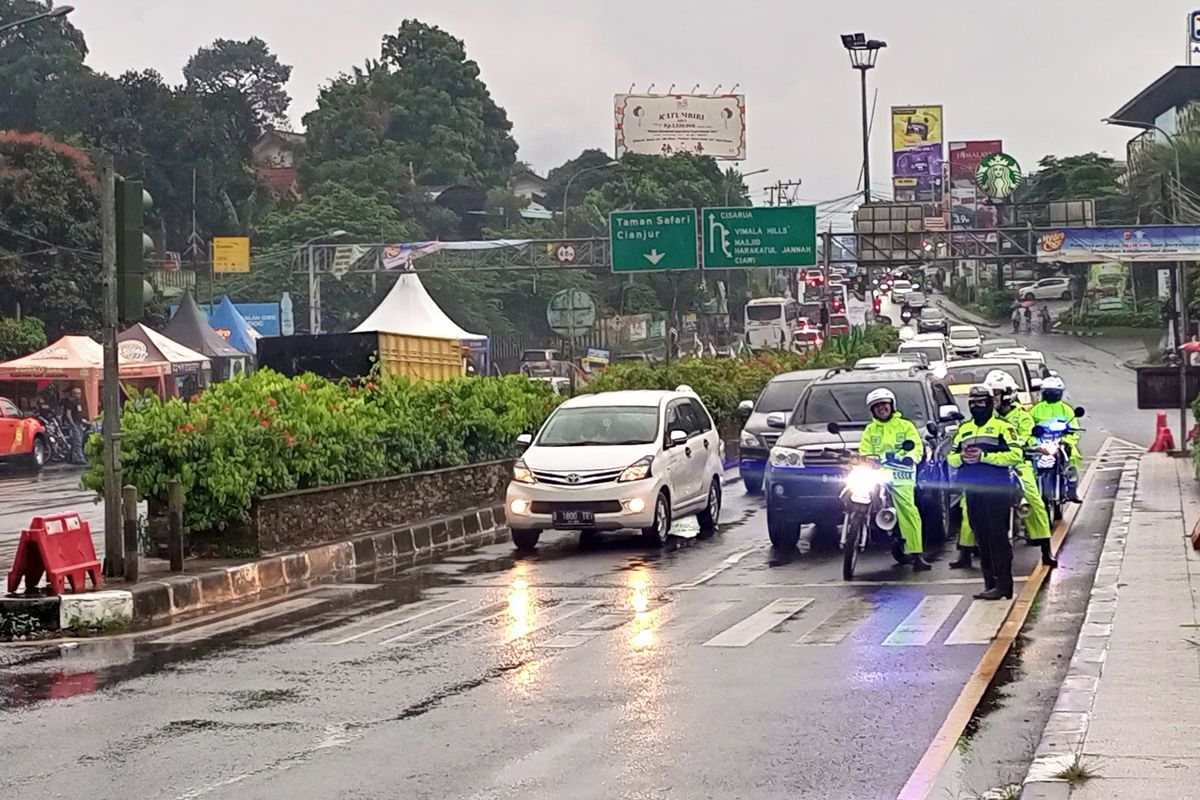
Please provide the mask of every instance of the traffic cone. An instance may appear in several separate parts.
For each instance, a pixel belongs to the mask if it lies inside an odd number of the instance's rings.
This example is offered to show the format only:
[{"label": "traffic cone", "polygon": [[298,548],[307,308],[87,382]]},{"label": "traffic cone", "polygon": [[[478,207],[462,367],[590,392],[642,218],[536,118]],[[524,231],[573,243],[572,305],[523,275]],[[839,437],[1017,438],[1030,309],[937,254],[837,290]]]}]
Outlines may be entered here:
[{"label": "traffic cone", "polygon": [[1175,449],[1175,445],[1171,431],[1167,423],[1166,412],[1157,412],[1156,435],[1154,443],[1149,448],[1148,452],[1167,452]]}]

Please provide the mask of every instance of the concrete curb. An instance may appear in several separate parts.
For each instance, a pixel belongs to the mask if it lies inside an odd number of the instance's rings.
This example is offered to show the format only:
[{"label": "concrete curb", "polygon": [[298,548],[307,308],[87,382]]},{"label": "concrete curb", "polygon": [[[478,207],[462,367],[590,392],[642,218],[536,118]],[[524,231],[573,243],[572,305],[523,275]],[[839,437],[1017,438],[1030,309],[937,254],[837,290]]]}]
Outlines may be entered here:
[{"label": "concrete curb", "polygon": [[1055,776],[1082,754],[1108,649],[1116,607],[1121,566],[1129,530],[1140,463],[1139,459],[1126,462],[1122,471],[1111,516],[1084,619],[1069,667],[1023,783],[1020,800],[1066,800],[1071,792],[1070,783]]},{"label": "concrete curb", "polygon": [[457,550],[505,541],[509,536],[502,505],[408,526],[384,530],[294,553],[281,554],[245,564],[143,581],[124,589],[38,598],[0,598],[0,615],[23,613],[45,620],[42,631],[59,629],[79,633],[155,627],[248,603],[325,580],[352,576],[355,572],[397,566],[405,567],[430,562]]},{"label": "concrete curb", "polygon": [[956,306],[949,305],[948,301],[945,301],[940,298],[934,298],[934,302],[945,312],[950,319],[960,324],[969,324],[979,328],[985,328],[991,330],[999,330],[1002,326],[984,319],[968,312]]}]

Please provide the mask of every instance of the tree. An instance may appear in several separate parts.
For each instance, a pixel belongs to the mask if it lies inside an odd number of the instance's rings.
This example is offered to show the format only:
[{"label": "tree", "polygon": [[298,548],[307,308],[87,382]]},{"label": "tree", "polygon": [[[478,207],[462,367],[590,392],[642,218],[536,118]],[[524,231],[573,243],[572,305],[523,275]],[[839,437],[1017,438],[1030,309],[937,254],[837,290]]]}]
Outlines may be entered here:
[{"label": "tree", "polygon": [[272,125],[286,124],[286,113],[291,101],[285,87],[292,73],[292,67],[281,63],[261,38],[253,37],[245,41],[218,39],[210,46],[201,48],[189,60],[183,70],[187,89],[200,95],[220,95],[228,91],[241,96],[251,111],[256,126],[261,130]]},{"label": "tree", "polygon": [[1094,153],[1062,157],[1047,155],[1038,162],[1038,170],[1019,186],[1014,196],[1014,204],[1040,204],[1056,201],[1091,199],[1095,201],[1097,224],[1120,224],[1129,221],[1130,210],[1127,196],[1120,182],[1124,169],[1111,158]]},{"label": "tree", "polygon": [[[59,81],[68,80],[83,68],[83,62],[88,52],[82,33],[63,18],[52,18],[21,26],[0,34],[0,130],[34,131],[39,129],[41,102],[46,88]],[[0,0],[0,25],[44,13],[52,7],[50,0]]]},{"label": "tree", "polygon": [[99,253],[97,177],[87,157],[77,149],[40,134],[8,133],[0,133],[0,254],[0,296],[7,307],[42,318],[51,337],[66,333],[91,333],[98,329],[101,291]]},{"label": "tree", "polygon": [[0,361],[10,360],[36,351],[46,346],[47,342],[44,324],[37,317],[25,316],[20,318],[0,317]]},{"label": "tree", "polygon": [[517,148],[506,113],[495,103],[480,76],[478,64],[467,58],[464,43],[437,27],[406,19],[395,34],[383,38],[380,59],[339,77],[321,91],[317,109],[304,117],[308,135],[302,175],[307,182],[330,177],[318,174],[318,165],[329,160],[344,164],[384,152],[389,166],[380,170],[377,185],[387,191],[402,190],[396,182],[408,173],[408,184],[433,185],[470,181],[489,186],[499,182],[514,163]]}]

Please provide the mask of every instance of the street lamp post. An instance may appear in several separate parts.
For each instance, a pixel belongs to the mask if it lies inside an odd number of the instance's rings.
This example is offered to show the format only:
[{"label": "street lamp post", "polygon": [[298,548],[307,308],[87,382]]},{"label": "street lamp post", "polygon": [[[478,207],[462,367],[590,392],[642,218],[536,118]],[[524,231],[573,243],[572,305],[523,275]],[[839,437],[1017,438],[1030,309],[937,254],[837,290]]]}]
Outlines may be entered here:
[{"label": "street lamp post", "polygon": [[322,239],[329,238],[337,238],[348,235],[346,231],[339,229],[313,237],[302,243],[299,247],[306,255],[308,270],[309,334],[320,334],[320,283],[315,266],[315,255],[312,244]]},{"label": "street lamp post", "polygon": [[841,40],[849,55],[852,67],[860,71],[861,87],[862,138],[863,154],[863,196],[865,204],[871,202],[871,188],[869,161],[869,140],[870,132],[868,114],[867,85],[867,72],[875,67],[879,50],[887,46],[886,42],[866,38],[865,33],[841,34]]},{"label": "street lamp post", "polygon": [[53,8],[43,13],[26,18],[14,21],[0,26],[0,34],[24,25],[45,19],[63,17],[74,11],[74,6],[65,5]]},{"label": "street lamp post", "polygon": [[[741,174],[739,177],[743,179],[752,176],[762,174],[769,172],[769,167],[760,169]],[[729,197],[732,186],[732,182],[727,182],[724,199],[724,205],[728,207],[729,201]]]},{"label": "street lamp post", "polygon": [[564,191],[562,213],[562,232],[563,238],[567,238],[567,211],[570,187],[574,180],[582,175],[592,171],[618,166],[620,162],[616,160],[611,160],[605,163],[591,166],[578,171],[569,178],[566,184]]},{"label": "street lamp post", "polygon": [[[1179,389],[1180,435],[1178,445],[1180,451],[1186,453],[1188,449],[1187,434],[1188,429],[1187,416],[1189,407],[1187,385],[1187,354],[1178,350],[1187,339],[1187,289],[1184,261],[1176,261],[1174,273],[1175,289],[1175,300],[1178,324],[1175,330],[1176,348],[1179,355]],[[1101,120],[1105,124],[1157,132],[1162,135],[1172,150],[1174,161],[1174,176],[1176,187],[1171,199],[1171,224],[1179,224],[1179,204],[1178,193],[1182,188],[1182,178],[1177,138],[1155,124],[1134,120],[1106,117]]]}]

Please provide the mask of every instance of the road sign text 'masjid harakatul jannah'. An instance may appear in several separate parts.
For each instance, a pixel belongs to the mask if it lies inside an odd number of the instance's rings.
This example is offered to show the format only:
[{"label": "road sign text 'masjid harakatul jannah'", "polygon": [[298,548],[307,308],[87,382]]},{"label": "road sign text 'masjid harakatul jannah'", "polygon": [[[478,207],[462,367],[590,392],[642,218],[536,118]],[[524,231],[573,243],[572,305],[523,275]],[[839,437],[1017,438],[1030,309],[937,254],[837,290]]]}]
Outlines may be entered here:
[{"label": "road sign text 'masjid harakatul jannah'", "polygon": [[610,238],[613,272],[622,272],[696,269],[701,266],[713,269],[810,266],[816,264],[816,214],[813,206],[784,206],[780,207],[736,207],[703,209],[700,216],[701,230],[696,230],[697,212],[693,209],[613,212],[610,216]]}]

